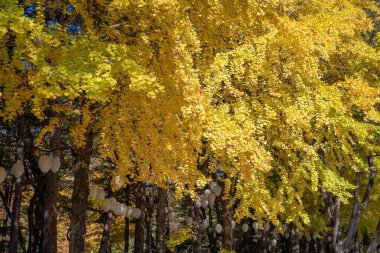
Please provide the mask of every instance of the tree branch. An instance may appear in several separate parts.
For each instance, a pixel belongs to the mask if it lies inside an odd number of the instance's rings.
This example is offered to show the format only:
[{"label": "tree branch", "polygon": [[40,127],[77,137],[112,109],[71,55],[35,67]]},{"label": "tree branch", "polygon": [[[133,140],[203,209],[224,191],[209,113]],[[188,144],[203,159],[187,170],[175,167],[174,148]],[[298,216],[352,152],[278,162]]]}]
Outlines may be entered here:
[{"label": "tree branch", "polygon": [[367,250],[367,253],[375,253],[380,239],[380,218],[379,218],[376,230],[373,238]]}]

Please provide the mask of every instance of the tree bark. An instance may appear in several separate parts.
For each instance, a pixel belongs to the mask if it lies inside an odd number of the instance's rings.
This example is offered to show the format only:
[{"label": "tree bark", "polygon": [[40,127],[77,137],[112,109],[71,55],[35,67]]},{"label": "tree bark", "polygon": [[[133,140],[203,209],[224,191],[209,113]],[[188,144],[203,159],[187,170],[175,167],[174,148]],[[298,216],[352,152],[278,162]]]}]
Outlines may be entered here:
[{"label": "tree bark", "polygon": [[146,197],[146,206],[147,214],[145,220],[146,224],[146,228],[145,249],[145,253],[151,253],[152,251],[152,220],[154,208],[153,198],[149,192],[147,196]]},{"label": "tree bark", "polygon": [[[46,175],[46,189],[45,187],[43,202],[44,200],[43,215],[44,220],[43,237],[43,252],[48,253],[57,253],[57,209],[58,185],[57,173],[52,172],[50,169]],[[61,141],[61,131],[59,127],[56,127],[51,141],[51,145],[53,149],[53,157],[60,157],[61,153],[60,149],[59,149]]]},{"label": "tree bark", "polygon": [[193,252],[194,253],[202,253],[201,234],[200,226],[201,228],[202,221],[200,213],[200,209],[193,203],[193,212],[192,216],[194,217],[194,223],[196,227],[197,233],[193,240],[192,246]]},{"label": "tree bark", "polygon": [[162,188],[158,188],[157,210],[156,223],[156,237],[157,253],[162,253],[166,252],[165,234],[166,222],[166,211],[165,211],[167,195],[167,190]]},{"label": "tree bark", "polygon": [[74,186],[71,201],[72,205],[71,214],[69,239],[69,253],[84,253],[85,251],[86,220],[86,209],[88,201],[89,187],[89,169],[92,146],[92,131],[88,129],[86,136],[86,144],[82,147],[77,150],[74,175]]},{"label": "tree bark", "polygon": [[105,221],[103,231],[99,253],[111,253],[111,247],[109,239],[110,239],[110,231],[112,223],[113,216],[112,211],[110,211],[106,214]]},{"label": "tree bark", "polygon": [[297,234],[292,234],[291,237],[291,253],[300,253],[300,251],[299,238]]},{"label": "tree bark", "polygon": [[[16,179],[15,185],[15,189],[13,205],[11,220],[11,226],[9,248],[9,253],[17,253],[19,238],[20,220],[20,216],[22,197],[22,180],[24,173],[19,179]],[[18,133],[17,154],[17,158],[16,156],[18,162],[24,163],[24,139],[25,133],[24,116],[19,120],[18,127]]]},{"label": "tree bark", "polygon": [[[126,216],[125,219],[125,227],[124,244],[124,253],[128,253],[129,251],[129,239],[130,235],[129,232],[130,218]],[[125,205],[128,206],[130,205],[130,185],[127,185],[126,188],[126,198]]]},{"label": "tree bark", "polygon": [[222,209],[222,224],[223,228],[222,233],[222,245],[223,249],[229,250],[232,251],[234,250],[233,245],[233,238],[232,219],[232,212],[229,207],[228,209],[228,204],[226,200],[223,200]]},{"label": "tree bark", "polygon": [[137,253],[143,253],[144,251],[144,243],[145,223],[145,196],[146,188],[145,183],[141,182],[139,182],[136,191],[136,206],[141,209],[141,215],[135,222],[135,239],[134,252]]},{"label": "tree bark", "polygon": [[379,218],[376,230],[373,238],[369,245],[368,250],[367,248],[367,253],[375,253],[380,239],[380,218]]}]

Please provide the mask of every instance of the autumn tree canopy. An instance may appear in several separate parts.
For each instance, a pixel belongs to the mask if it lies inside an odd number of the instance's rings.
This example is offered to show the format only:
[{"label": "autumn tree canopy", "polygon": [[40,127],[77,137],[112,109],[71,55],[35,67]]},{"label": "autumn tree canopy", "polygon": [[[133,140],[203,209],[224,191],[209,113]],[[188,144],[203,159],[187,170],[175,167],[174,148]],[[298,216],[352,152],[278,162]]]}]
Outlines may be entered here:
[{"label": "autumn tree canopy", "polygon": [[375,0],[237,1],[162,0],[158,1],[96,0],[57,1],[53,0],[0,0],[0,166],[5,168],[0,173],[0,191],[2,216],[0,251],[27,252],[128,252],[133,244],[134,252],[218,252],[223,250],[237,252],[357,252],[376,252],[380,238],[380,183],[377,177],[380,149],[380,76],[379,25],[380,3]]}]

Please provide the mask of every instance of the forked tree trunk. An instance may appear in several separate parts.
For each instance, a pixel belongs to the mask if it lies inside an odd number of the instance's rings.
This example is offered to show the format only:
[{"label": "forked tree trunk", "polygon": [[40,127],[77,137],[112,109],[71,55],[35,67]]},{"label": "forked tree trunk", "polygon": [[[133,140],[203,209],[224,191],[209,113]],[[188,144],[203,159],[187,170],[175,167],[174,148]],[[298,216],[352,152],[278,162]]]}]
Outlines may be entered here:
[{"label": "forked tree trunk", "polygon": [[162,253],[166,252],[165,234],[166,224],[166,211],[165,211],[167,196],[167,190],[162,188],[158,188],[157,210],[156,223],[156,237],[157,253]]},{"label": "forked tree trunk", "polygon": [[137,253],[144,253],[144,243],[145,223],[145,197],[146,187],[144,183],[143,182],[139,182],[136,191],[136,206],[141,209],[141,215],[135,222],[135,239],[134,252]]},{"label": "forked tree trunk", "polygon": [[74,186],[71,201],[72,205],[71,212],[70,228],[69,239],[70,237],[69,246],[69,253],[84,253],[85,251],[86,220],[86,210],[88,201],[89,189],[89,168],[91,155],[92,143],[92,133],[90,129],[86,135],[86,144],[82,147],[77,150],[76,159],[76,164],[74,170]]},{"label": "forked tree trunk", "polygon": [[106,214],[103,231],[99,253],[111,253],[110,236],[110,231],[112,223],[113,215],[112,211],[110,211]]},{"label": "forked tree trunk", "polygon": [[[10,239],[9,246],[9,253],[17,253],[18,251],[19,234],[20,224],[20,216],[22,197],[22,181],[23,175],[18,179],[16,179],[13,206],[12,210],[11,223]],[[22,116],[18,123],[18,135],[17,152],[17,156],[16,158],[18,162],[24,163],[24,139],[25,133],[24,116]]]},{"label": "forked tree trunk", "polygon": [[[50,170],[45,176],[46,178],[46,189],[45,187],[43,202],[44,200],[43,211],[44,224],[43,233],[43,252],[50,253],[57,253],[57,207],[58,187],[58,183],[57,174]],[[51,144],[53,151],[53,157],[60,157],[61,153],[60,149],[61,135],[61,131],[59,127],[57,127],[54,132],[54,134],[52,137]]]}]

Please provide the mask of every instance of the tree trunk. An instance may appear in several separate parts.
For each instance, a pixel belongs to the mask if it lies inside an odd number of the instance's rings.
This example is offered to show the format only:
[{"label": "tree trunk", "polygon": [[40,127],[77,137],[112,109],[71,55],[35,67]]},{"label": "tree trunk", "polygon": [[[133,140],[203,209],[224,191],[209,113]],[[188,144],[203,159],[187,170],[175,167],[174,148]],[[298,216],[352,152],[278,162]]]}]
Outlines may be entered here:
[{"label": "tree trunk", "polygon": [[202,221],[200,213],[200,209],[193,203],[193,212],[192,216],[194,217],[194,223],[196,226],[197,233],[193,240],[192,246],[193,252],[194,253],[200,253],[202,252],[201,233],[201,227]]},{"label": "tree trunk", "polygon": [[378,246],[378,245],[380,238],[380,218],[379,218],[376,230],[373,238],[367,250],[367,253],[375,253]]},{"label": "tree trunk", "polygon": [[166,252],[165,234],[166,222],[166,211],[165,211],[167,195],[167,190],[162,188],[158,188],[157,210],[156,223],[156,237],[157,253],[162,253]]},{"label": "tree trunk", "polygon": [[295,234],[292,233],[291,238],[291,253],[300,253],[299,237]]},{"label": "tree trunk", "polygon": [[[17,253],[18,251],[19,234],[20,224],[19,225],[20,220],[20,216],[22,197],[22,181],[23,175],[18,179],[16,179],[15,186],[15,191],[13,205],[11,220],[11,226],[9,248],[9,253]],[[18,127],[18,133],[17,154],[17,158],[16,156],[18,162],[24,163],[24,138],[25,134],[24,117],[19,120]]]},{"label": "tree trunk", "polygon": [[78,149],[76,157],[74,176],[74,184],[72,196],[71,200],[72,206],[71,212],[70,229],[69,253],[84,253],[85,251],[86,220],[86,209],[88,201],[89,187],[89,169],[92,146],[92,133],[90,129],[86,135],[86,145]]},{"label": "tree trunk", "polygon": [[147,213],[145,221],[146,223],[146,228],[145,249],[145,253],[151,253],[152,251],[152,220],[154,208],[153,198],[150,193],[146,196],[146,207]]},{"label": "tree trunk", "polygon": [[137,253],[143,253],[144,251],[144,243],[145,223],[145,192],[146,190],[145,183],[141,182],[139,182],[136,191],[136,206],[141,209],[141,215],[135,222],[135,239],[134,252]]},{"label": "tree trunk", "polygon": [[35,247],[36,245],[36,232],[34,214],[35,206],[37,195],[39,193],[35,192],[29,203],[28,212],[27,210],[28,219],[29,239],[28,244],[28,248],[27,252],[31,253],[37,251]]},{"label": "tree trunk", "polygon": [[222,224],[223,228],[222,233],[222,247],[227,250],[232,251],[234,250],[233,245],[233,238],[232,219],[232,214],[231,210],[227,207],[227,203],[228,204],[226,200],[223,200],[222,209]]},{"label": "tree trunk", "polygon": [[[129,251],[129,236],[130,238],[129,229],[130,222],[129,217],[126,216],[125,219],[125,227],[124,244],[125,242],[124,249],[124,253],[128,253]],[[130,185],[127,185],[126,188],[126,198],[125,205],[128,206],[130,205]]]},{"label": "tree trunk", "polygon": [[[270,244],[269,239],[270,239],[269,237],[269,233],[263,230],[262,235],[261,247],[260,252],[265,252],[263,253],[269,252],[269,242]],[[247,234],[249,233],[244,233]]]},{"label": "tree trunk", "polygon": [[106,214],[105,221],[103,231],[99,253],[111,253],[110,236],[110,231],[112,223],[113,216],[112,211],[110,211]]},{"label": "tree trunk", "polygon": [[[44,220],[43,237],[43,252],[48,253],[57,253],[57,206],[56,208],[58,193],[58,185],[57,174],[50,170],[46,175],[46,189],[45,187],[43,202],[44,200],[43,216]],[[52,137],[51,144],[53,151],[53,157],[60,157],[61,153],[60,149],[61,131],[59,127],[56,127],[54,134]]]}]

